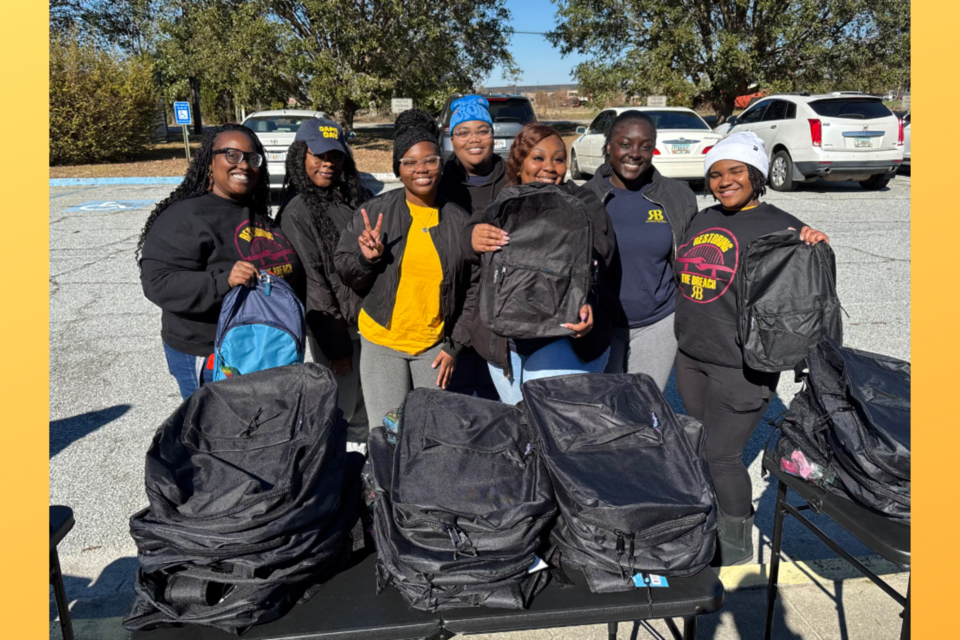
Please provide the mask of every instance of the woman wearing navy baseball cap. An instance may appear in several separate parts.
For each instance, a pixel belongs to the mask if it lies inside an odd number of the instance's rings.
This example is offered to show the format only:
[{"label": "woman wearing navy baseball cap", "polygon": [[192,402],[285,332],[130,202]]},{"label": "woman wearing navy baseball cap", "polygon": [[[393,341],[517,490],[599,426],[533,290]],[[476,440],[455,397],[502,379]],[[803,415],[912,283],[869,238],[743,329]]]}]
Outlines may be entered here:
[{"label": "woman wearing navy baseball cap", "polygon": [[[303,123],[287,153],[286,171],[277,219],[283,232],[290,240],[304,265],[307,277],[306,298],[306,318],[309,341],[314,360],[329,367],[334,372],[338,385],[340,407],[348,423],[355,412],[358,394],[360,345],[357,324],[362,299],[342,282],[334,265],[334,254],[340,236],[359,204],[370,198],[371,194],[362,183],[342,128],[333,120],[314,118]],[[351,439],[367,440],[363,434],[351,434]]]}]

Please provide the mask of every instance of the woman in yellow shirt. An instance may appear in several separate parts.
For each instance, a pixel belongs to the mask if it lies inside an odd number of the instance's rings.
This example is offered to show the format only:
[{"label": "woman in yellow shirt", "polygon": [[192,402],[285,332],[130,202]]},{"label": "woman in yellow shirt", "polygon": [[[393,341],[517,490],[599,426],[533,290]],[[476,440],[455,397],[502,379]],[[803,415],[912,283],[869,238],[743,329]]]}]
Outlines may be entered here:
[{"label": "woman in yellow shirt", "polygon": [[469,340],[463,308],[471,281],[471,268],[462,253],[460,239],[470,215],[462,208],[437,196],[442,164],[437,143],[439,131],[431,115],[414,108],[399,115],[395,124],[394,171],[405,188],[387,192],[364,203],[342,235],[336,254],[336,267],[343,281],[364,298],[358,324],[361,337],[360,370],[370,427],[378,425],[385,414],[399,406],[412,388],[431,386],[445,388],[454,370],[458,352]]}]

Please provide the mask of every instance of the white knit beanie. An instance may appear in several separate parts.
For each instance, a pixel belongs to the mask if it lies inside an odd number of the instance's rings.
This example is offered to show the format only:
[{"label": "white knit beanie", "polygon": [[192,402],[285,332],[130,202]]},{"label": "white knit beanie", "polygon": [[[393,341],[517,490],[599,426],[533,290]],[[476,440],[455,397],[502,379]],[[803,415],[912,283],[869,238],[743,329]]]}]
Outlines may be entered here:
[{"label": "white knit beanie", "polygon": [[757,168],[765,178],[768,176],[769,162],[762,139],[750,130],[731,134],[717,143],[707,153],[704,166],[704,175],[708,174],[713,164],[722,160],[736,160]]}]

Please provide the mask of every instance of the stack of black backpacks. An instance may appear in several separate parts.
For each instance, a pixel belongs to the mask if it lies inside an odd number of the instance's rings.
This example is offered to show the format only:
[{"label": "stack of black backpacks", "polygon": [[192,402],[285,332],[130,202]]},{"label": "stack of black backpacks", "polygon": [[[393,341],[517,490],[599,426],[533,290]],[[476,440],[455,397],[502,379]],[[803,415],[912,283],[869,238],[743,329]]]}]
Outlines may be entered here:
[{"label": "stack of black backpacks", "polygon": [[776,445],[774,454],[781,470],[813,482],[825,490],[849,499],[897,522],[910,522],[910,364],[902,360],[840,346],[831,338],[824,338],[810,353],[805,362],[804,386],[791,402],[790,407],[777,425],[782,434]]},{"label": "stack of black backpacks", "polygon": [[552,574],[565,582],[564,566],[580,569],[594,592],[621,591],[647,586],[652,576],[690,576],[706,566],[714,554],[716,526],[715,498],[702,451],[705,435],[700,422],[674,413],[652,379],[644,375],[597,375],[583,374],[529,381],[522,386],[524,401],[516,406],[427,389],[412,390],[404,405],[396,445],[391,445],[383,428],[372,431],[368,450],[374,474],[374,536],[378,552],[379,586],[394,585],[414,609],[433,610],[477,605],[524,609]]},{"label": "stack of black backpacks", "polygon": [[310,596],[349,560],[353,545],[351,531],[359,513],[359,475],[363,456],[346,453],[346,424],[337,405],[337,387],[329,368],[314,364],[300,364],[259,371],[201,387],[158,429],[146,458],[146,490],[150,506],[131,517],[131,533],[138,547],[140,567],[135,580],[135,598],[123,625],[131,631],[187,623],[211,626],[236,633],[280,617],[299,601]]}]

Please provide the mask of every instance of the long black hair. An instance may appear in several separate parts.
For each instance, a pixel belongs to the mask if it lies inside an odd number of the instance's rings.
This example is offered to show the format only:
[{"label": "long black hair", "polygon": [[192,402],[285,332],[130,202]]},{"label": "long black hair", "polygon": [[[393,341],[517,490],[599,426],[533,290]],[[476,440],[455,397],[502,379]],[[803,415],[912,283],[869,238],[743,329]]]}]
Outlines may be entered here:
[{"label": "long black hair", "polygon": [[148,232],[161,213],[171,206],[186,199],[201,196],[208,192],[211,187],[210,167],[212,163],[215,139],[221,133],[236,131],[244,132],[250,139],[256,152],[263,157],[263,163],[259,169],[258,182],[251,193],[247,198],[246,203],[255,217],[263,221],[268,220],[270,201],[270,184],[265,150],[254,132],[246,126],[229,122],[206,131],[203,136],[201,147],[190,163],[183,180],[167,198],[157,203],[145,222],[135,253],[138,265],[142,262],[142,251]]},{"label": "long black hair", "polygon": [[610,154],[608,149],[614,132],[618,127],[627,122],[636,121],[648,124],[656,137],[657,131],[655,124],[652,118],[645,113],[638,110],[632,109],[621,113],[617,116],[611,125],[605,137],[603,148],[604,160],[609,163],[610,158]]},{"label": "long black hair", "polygon": [[299,194],[306,205],[321,234],[322,254],[329,262],[330,267],[340,237],[341,231],[326,213],[327,207],[332,203],[339,201],[354,209],[373,196],[363,184],[348,145],[340,181],[330,188],[324,189],[316,186],[307,174],[305,164],[308,147],[307,143],[301,140],[293,143],[288,149],[285,168],[286,172],[280,196],[280,209],[276,216],[276,224],[281,224],[282,216],[286,207],[295,195]]}]

